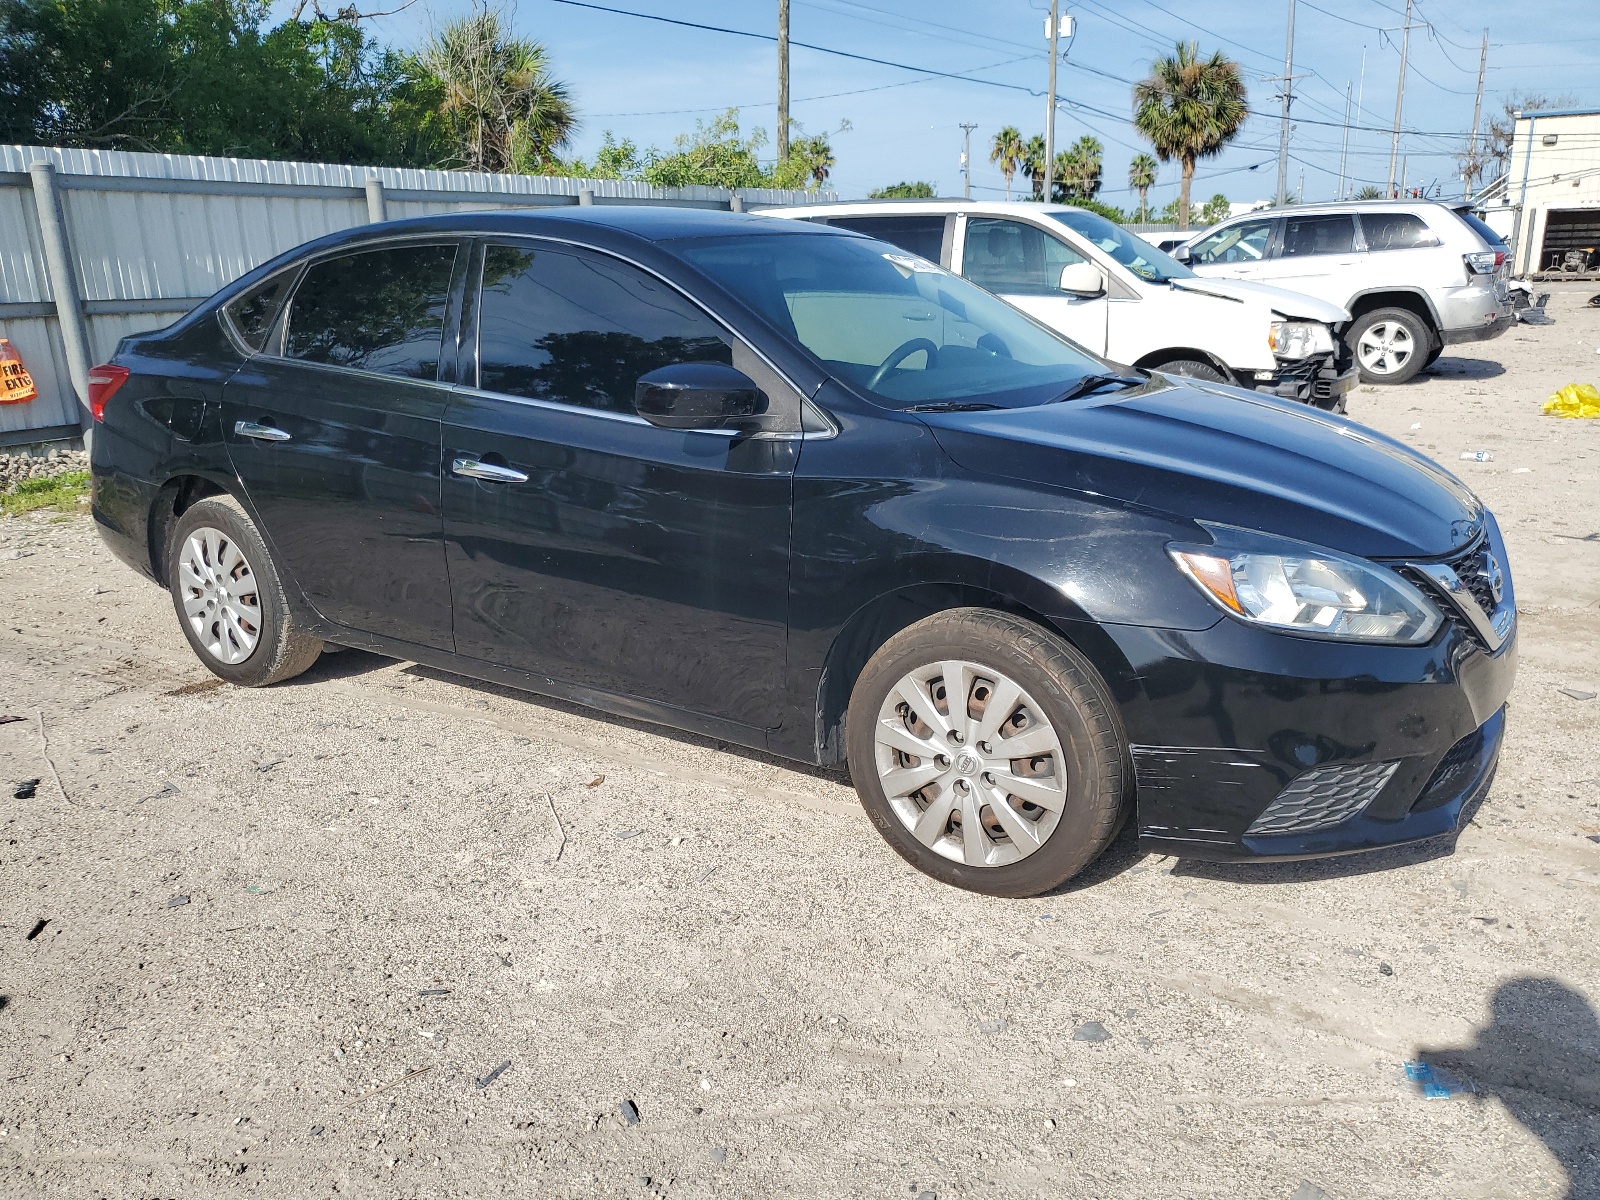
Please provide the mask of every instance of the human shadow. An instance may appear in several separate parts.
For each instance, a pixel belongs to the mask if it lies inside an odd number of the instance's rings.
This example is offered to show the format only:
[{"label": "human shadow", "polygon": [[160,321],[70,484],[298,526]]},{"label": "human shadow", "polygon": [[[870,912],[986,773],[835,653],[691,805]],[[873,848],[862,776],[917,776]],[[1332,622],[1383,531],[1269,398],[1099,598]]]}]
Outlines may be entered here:
[{"label": "human shadow", "polygon": [[1500,984],[1491,1001],[1491,1021],[1469,1046],[1420,1049],[1415,1057],[1436,1073],[1441,1070],[1468,1083],[1477,1099],[1496,1097],[1523,1126],[1540,1138],[1567,1173],[1569,1200],[1593,1200],[1600,1195],[1600,1019],[1584,995],[1553,977],[1521,977]]}]

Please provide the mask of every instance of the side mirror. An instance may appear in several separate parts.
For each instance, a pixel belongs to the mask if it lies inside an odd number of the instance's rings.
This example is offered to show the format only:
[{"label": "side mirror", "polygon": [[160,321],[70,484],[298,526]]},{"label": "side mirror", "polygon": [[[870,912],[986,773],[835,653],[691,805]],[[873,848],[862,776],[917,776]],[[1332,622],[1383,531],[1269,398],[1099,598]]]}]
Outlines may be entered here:
[{"label": "side mirror", "polygon": [[652,424],[668,429],[701,430],[736,428],[750,424],[761,413],[762,397],[757,385],[747,376],[729,365],[711,362],[693,362],[669,365],[643,375],[637,380],[634,403],[636,413]]},{"label": "side mirror", "polygon": [[1193,257],[1192,251],[1189,245],[1185,244],[1181,244],[1172,251],[1172,257],[1181,264],[1187,265],[1191,264]]},{"label": "side mirror", "polygon": [[1099,268],[1088,262],[1079,262],[1065,266],[1062,270],[1058,286],[1061,291],[1084,298],[1093,298],[1104,294],[1106,290],[1105,279]]}]

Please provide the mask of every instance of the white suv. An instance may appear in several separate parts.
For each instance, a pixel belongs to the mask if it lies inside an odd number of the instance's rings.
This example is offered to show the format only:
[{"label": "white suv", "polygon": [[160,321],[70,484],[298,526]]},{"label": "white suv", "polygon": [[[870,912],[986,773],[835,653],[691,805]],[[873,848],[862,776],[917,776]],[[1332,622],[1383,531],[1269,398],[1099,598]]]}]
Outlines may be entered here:
[{"label": "white suv", "polygon": [[1174,252],[1204,278],[1224,278],[1286,286],[1347,308],[1354,316],[1344,336],[1356,359],[1364,382],[1391,384],[1407,381],[1435,360],[1446,345],[1494,338],[1515,322],[1509,297],[1506,247],[1497,235],[1468,211],[1428,201],[1375,201],[1299,205],[1241,216],[1206,229]]},{"label": "white suv", "polygon": [[939,264],[994,293],[1098,355],[1118,363],[1233,384],[1341,411],[1356,372],[1337,333],[1350,316],[1340,306],[1267,285],[1205,280],[1143,240],[1094,213],[1064,205],[1011,202],[897,201],[798,206],[761,210],[765,215],[814,221],[861,232]]}]

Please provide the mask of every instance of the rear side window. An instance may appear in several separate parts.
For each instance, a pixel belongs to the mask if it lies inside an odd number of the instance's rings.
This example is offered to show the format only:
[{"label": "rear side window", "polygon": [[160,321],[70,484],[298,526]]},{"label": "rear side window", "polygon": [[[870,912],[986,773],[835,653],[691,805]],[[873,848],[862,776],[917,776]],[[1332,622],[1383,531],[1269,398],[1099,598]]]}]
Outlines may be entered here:
[{"label": "rear side window", "polygon": [[1302,217],[1286,216],[1281,255],[1286,258],[1325,254],[1345,254],[1354,250],[1355,229],[1354,218],[1349,215],[1320,215]]},{"label": "rear side window", "polygon": [[401,246],[362,252],[320,262],[310,268],[293,296],[284,351],[285,357],[421,380],[436,380],[441,349],[444,317],[456,247],[452,245]]},{"label": "rear side window", "polygon": [[1368,251],[1378,251],[1430,247],[1439,244],[1437,239],[1422,218],[1412,213],[1362,213],[1360,219]]},{"label": "rear side window", "polygon": [[1495,230],[1469,210],[1456,210],[1456,215],[1467,224],[1481,237],[1489,248],[1503,251],[1507,249],[1506,244],[1503,239]]},{"label": "rear side window", "polygon": [[998,294],[1026,294],[1057,293],[1063,267],[1087,261],[1063,242],[1033,225],[1006,219],[971,217],[967,222],[961,275],[974,283]]},{"label": "rear side window", "polygon": [[228,304],[224,311],[236,334],[251,350],[259,352],[263,349],[266,338],[279,312],[293,275],[291,271],[264,282]]},{"label": "rear side window", "polygon": [[861,233],[895,245],[934,263],[941,263],[946,218],[942,215],[895,215],[833,218],[829,221],[830,225]]},{"label": "rear side window", "polygon": [[642,375],[663,366],[686,362],[732,363],[732,338],[695,306],[664,283],[628,265],[597,256],[493,244],[485,250],[478,327],[479,388],[492,392],[632,414],[636,381]]}]

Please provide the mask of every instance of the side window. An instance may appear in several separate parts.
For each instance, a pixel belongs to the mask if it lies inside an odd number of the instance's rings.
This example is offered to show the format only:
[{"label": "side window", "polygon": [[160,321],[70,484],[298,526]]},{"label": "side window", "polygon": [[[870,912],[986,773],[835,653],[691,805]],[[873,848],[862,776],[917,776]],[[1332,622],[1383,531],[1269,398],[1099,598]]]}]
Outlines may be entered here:
[{"label": "side window", "polygon": [[422,380],[435,380],[441,351],[443,321],[456,247],[451,244],[395,247],[361,252],[328,260],[312,266],[295,292],[290,309],[284,354],[290,358]]},{"label": "side window", "polygon": [[276,318],[294,274],[292,270],[273,277],[228,304],[224,311],[235,332],[242,341],[254,351],[259,352],[263,349],[267,335]]},{"label": "side window", "polygon": [[1360,218],[1368,251],[1375,251],[1430,247],[1438,244],[1438,240],[1420,217],[1410,213],[1363,213]]},{"label": "side window", "polygon": [[1288,216],[1285,220],[1282,254],[1284,258],[1326,254],[1344,254],[1354,251],[1355,226],[1353,217],[1348,215],[1321,215],[1301,217]]},{"label": "side window", "polygon": [[861,233],[895,245],[936,264],[940,263],[946,219],[943,214],[926,215],[895,215],[833,218],[829,221],[830,225]]},{"label": "side window", "polygon": [[965,235],[962,276],[994,293],[1058,293],[1062,267],[1087,261],[1064,243],[1036,226],[1006,219],[974,217],[968,219]]},{"label": "side window", "polygon": [[713,361],[732,364],[732,338],[685,298],[665,284],[628,265],[585,254],[493,244],[486,248],[478,313],[478,385],[482,390],[632,414],[636,381],[642,374],[673,363]]},{"label": "side window", "polygon": [[1270,243],[1274,220],[1268,219],[1244,221],[1217,231],[1193,243],[1191,247],[1191,261],[1195,263],[1253,263],[1262,261],[1266,256]]}]

